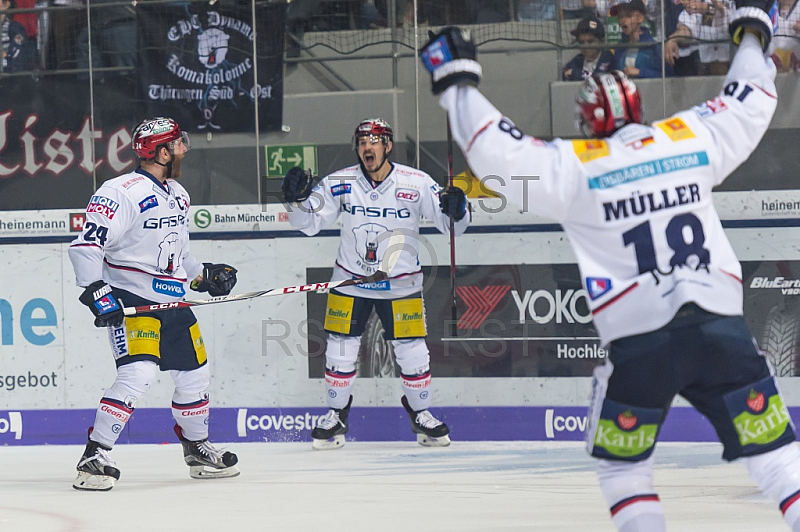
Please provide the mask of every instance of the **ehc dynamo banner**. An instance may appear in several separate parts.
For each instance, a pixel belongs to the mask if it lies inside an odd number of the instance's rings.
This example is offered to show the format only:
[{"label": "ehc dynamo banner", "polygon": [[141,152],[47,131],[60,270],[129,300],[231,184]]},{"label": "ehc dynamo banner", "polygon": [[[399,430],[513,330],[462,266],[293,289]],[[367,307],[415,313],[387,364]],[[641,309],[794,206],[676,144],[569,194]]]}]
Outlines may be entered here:
[{"label": "ehc dynamo banner", "polygon": [[[250,3],[217,3],[213,5],[203,2],[174,5],[155,5],[139,4],[138,9],[140,59],[139,84],[141,97],[146,103],[149,115],[173,117],[188,131],[251,132],[255,130],[255,114],[257,101],[260,131],[276,130],[282,125],[283,75],[284,4],[256,4],[256,23],[254,27]],[[253,52],[254,39],[257,47],[255,58]]]}]

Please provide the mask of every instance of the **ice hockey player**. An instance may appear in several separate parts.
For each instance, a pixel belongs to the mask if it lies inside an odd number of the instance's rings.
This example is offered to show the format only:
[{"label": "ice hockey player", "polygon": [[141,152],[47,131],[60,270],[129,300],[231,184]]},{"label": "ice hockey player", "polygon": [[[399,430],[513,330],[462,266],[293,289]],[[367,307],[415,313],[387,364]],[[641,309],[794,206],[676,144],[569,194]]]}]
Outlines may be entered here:
[{"label": "ice hockey player", "polygon": [[290,224],[308,235],[314,235],[342,216],[341,237],[332,280],[359,278],[375,272],[383,257],[391,233],[399,229],[407,234],[404,250],[390,279],[371,285],[359,285],[331,291],[328,296],[324,328],[327,332],[325,384],[329,411],[311,432],[314,449],[341,448],[348,429],[348,415],[352,400],[351,392],[356,378],[356,362],[362,335],[373,307],[383,326],[385,340],[391,341],[401,374],[401,382],[404,394],[401,401],[409,415],[419,443],[429,446],[446,446],[450,443],[448,426],[428,412],[432,401],[430,358],[425,340],[426,324],[422,293],[423,279],[418,259],[420,216],[432,221],[440,232],[449,234],[450,216],[454,218],[455,235],[461,235],[470,223],[471,216],[464,191],[456,187],[442,189],[429,175],[421,171],[389,160],[393,145],[393,130],[385,120],[376,118],[359,122],[353,137],[353,149],[357,152],[358,164],[337,171],[313,185],[314,177],[298,166],[290,170],[282,184],[284,199],[288,204]]},{"label": "ice hockey player", "polygon": [[554,140],[548,143],[523,134],[476,89],[482,73],[469,33],[450,27],[433,36],[422,52],[423,62],[432,75],[433,89],[450,118],[454,137],[477,176],[494,175],[491,187],[535,214],[561,222],[576,254],[597,329],[608,352],[606,364],[596,368],[586,438],[588,451],[598,459],[598,480],[616,528],[622,532],[660,532],[666,529],[663,509],[653,483],[653,454],[660,428],[675,395],[680,394],[711,422],[724,447],[724,460],[740,460],[762,492],[778,506],[791,530],[800,531],[800,451],[795,443],[794,427],[769,365],[756,346],[744,320],[741,267],[724,232],[710,193],[755,150],[769,125],[776,108],[775,66],[765,57],[773,32],[776,5],[770,0],[740,0],[729,30],[738,49],[718,97],[648,126],[642,124],[641,98],[634,84],[619,72],[601,74],[585,80],[577,96],[578,121],[591,140]]},{"label": "ice hockey player", "polygon": [[202,335],[193,312],[185,308],[124,317],[123,307],[180,301],[184,296],[186,283],[194,290],[215,296],[229,294],[236,282],[236,269],[224,264],[199,263],[189,252],[189,194],[176,180],[181,176],[181,163],[189,147],[188,137],[173,119],[159,117],[144,120],[133,131],[132,147],[141,162],[136,170],[105,182],[89,200],[82,232],[70,245],[69,254],[79,285],[85,289],[78,299],[92,311],[96,327],[106,327],[117,370],[116,380],[102,396],[84,453],[77,466],[78,475],[73,485],[75,489],[109,491],[121,475],[109,453],[159,370],[170,372],[175,388],[172,400],[172,411],[176,424],[174,429],[182,445],[185,462],[190,468],[190,477],[203,479],[235,476],[239,474],[236,454],[215,448],[208,440],[209,398],[208,392],[210,373]]}]

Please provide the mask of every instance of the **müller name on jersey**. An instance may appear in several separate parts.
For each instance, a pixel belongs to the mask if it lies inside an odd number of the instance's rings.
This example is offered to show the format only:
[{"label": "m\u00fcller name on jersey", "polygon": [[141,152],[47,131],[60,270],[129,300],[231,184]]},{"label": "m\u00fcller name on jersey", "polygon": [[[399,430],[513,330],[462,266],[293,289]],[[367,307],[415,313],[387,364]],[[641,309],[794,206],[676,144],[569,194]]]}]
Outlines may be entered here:
[{"label": "m\u00fcller name on jersey", "polygon": [[667,189],[663,189],[658,192],[642,193],[636,190],[630,197],[603,203],[605,214],[605,221],[614,221],[644,214],[700,201],[700,193],[698,184],[691,183],[687,185],[682,185]]}]

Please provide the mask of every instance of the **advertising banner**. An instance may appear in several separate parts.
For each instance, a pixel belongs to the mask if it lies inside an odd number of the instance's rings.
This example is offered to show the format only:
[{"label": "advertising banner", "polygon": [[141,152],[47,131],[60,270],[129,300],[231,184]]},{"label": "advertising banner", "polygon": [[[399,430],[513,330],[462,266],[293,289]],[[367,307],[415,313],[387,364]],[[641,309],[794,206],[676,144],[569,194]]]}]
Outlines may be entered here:
[{"label": "advertising banner", "polygon": [[[568,377],[591,376],[594,366],[604,361],[608,353],[601,345],[588,308],[588,293],[581,287],[578,267],[574,264],[538,264],[532,265],[458,266],[456,296],[458,321],[452,325],[449,268],[423,267],[426,280],[424,294],[432,372],[436,377]],[[753,335],[775,368],[777,376],[795,376],[800,374],[800,261],[743,261],[744,315]],[[359,377],[399,377],[399,370],[393,362],[393,346],[382,337],[383,327],[373,311],[362,339],[357,368]],[[326,305],[326,294],[310,293],[308,297],[308,350],[311,355],[323,355],[326,333],[322,329]],[[316,379],[324,377],[324,356],[309,356],[309,376]],[[307,282],[319,282],[330,279],[332,269],[312,268],[307,270]]]},{"label": "advertising banner", "polygon": [[[141,98],[147,103],[148,115],[173,117],[188,131],[241,132],[255,132],[255,117],[258,110],[258,123],[261,131],[278,130],[282,124],[283,88],[283,39],[285,5],[277,3],[257,4],[254,27],[251,5],[243,3],[213,4],[203,3],[149,5],[145,3],[137,8],[139,35],[141,46],[139,80]],[[257,47],[255,59],[253,52],[254,41]]]}]

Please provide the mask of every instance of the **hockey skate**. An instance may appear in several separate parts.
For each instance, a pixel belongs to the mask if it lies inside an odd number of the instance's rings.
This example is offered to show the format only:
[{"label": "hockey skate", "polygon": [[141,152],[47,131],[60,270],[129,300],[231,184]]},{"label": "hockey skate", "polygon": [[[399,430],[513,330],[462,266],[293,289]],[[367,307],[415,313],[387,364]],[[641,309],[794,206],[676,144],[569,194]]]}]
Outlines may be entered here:
[{"label": "hockey skate", "polygon": [[111,449],[95,441],[89,440],[86,445],[85,450],[77,466],[78,475],[76,479],[73,483],[73,487],[78,490],[89,491],[108,491],[112,489],[120,476],[120,472],[116,467],[115,462],[110,458],[109,453]]},{"label": "hockey skate", "polygon": [[197,479],[228,478],[237,476],[241,473],[236,466],[238,459],[237,455],[231,452],[217,449],[209,442],[207,438],[199,441],[190,441],[185,438],[180,427],[175,425],[174,430],[181,442],[183,449],[185,462],[190,468],[190,477]]},{"label": "hockey skate", "polygon": [[417,441],[420,445],[433,447],[440,446],[450,446],[449,429],[445,423],[435,418],[427,409],[418,411],[414,411],[410,406],[406,397],[403,395],[401,401],[411,420],[412,426],[412,430],[417,436]]},{"label": "hockey skate", "polygon": [[345,442],[345,435],[348,431],[348,417],[353,398],[354,397],[350,396],[347,405],[341,409],[335,409],[331,408],[326,415],[318,420],[317,425],[311,432],[312,440],[312,447],[317,450],[324,450],[337,449],[343,446]]}]

